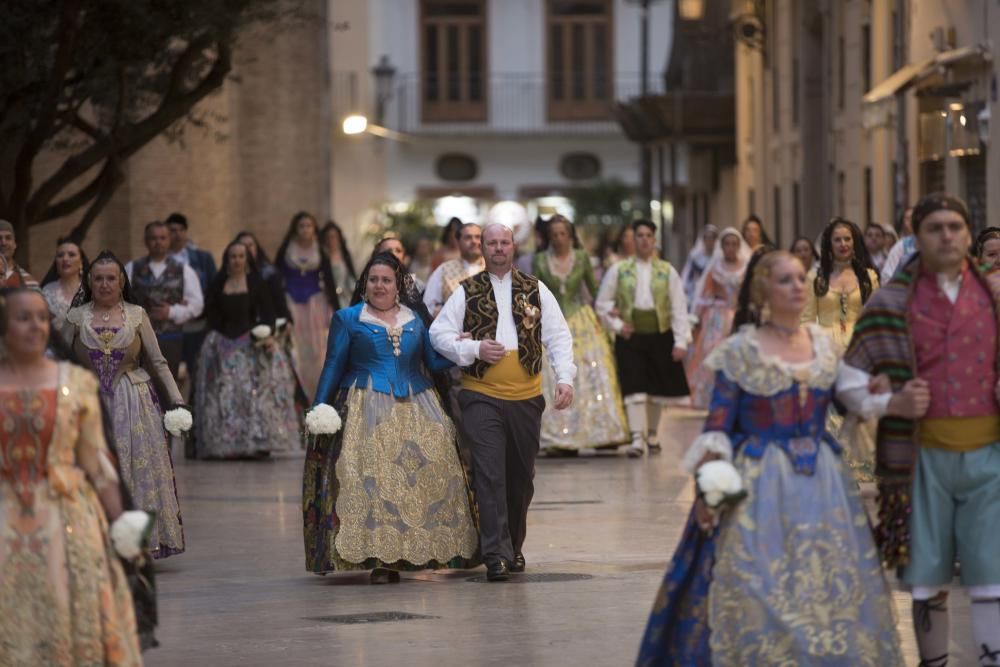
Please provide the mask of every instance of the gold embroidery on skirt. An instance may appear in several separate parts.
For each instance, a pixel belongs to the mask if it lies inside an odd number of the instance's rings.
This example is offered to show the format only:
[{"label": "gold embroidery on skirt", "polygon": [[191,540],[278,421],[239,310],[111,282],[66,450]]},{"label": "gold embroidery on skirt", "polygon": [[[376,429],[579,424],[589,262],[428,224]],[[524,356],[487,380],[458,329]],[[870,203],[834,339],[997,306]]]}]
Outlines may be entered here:
[{"label": "gold embroidery on skirt", "polygon": [[342,451],[335,467],[340,489],[335,508],[342,522],[336,538],[336,551],[344,561],[359,563],[374,557],[386,563],[401,561],[420,564],[433,560],[446,562],[458,555],[468,558],[474,556],[478,539],[470,513],[464,475],[454,444],[455,432],[450,422],[430,420],[415,401],[395,401],[389,414],[372,428],[365,422],[364,390],[353,390],[349,396]]}]

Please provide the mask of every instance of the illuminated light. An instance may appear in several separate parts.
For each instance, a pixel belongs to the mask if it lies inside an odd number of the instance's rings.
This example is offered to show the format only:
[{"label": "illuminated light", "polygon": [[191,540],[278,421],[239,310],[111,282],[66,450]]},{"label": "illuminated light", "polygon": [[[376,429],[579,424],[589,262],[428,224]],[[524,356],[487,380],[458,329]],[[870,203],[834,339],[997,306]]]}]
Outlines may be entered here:
[{"label": "illuminated light", "polygon": [[367,129],[368,123],[366,116],[354,114],[349,116],[344,119],[342,126],[344,134],[353,135],[364,133]]},{"label": "illuminated light", "polygon": [[964,107],[962,103],[958,102],[954,102],[949,104],[949,109],[953,111],[959,111],[963,110]]},{"label": "illuminated light", "polygon": [[947,118],[947,112],[943,111],[941,111],[940,114],[942,118]]},{"label": "illuminated light", "polygon": [[967,125],[967,120],[966,115],[962,114],[959,119],[960,124],[964,127]]},{"label": "illuminated light", "polygon": [[651,200],[649,204],[651,211],[657,212],[661,210],[662,206],[661,202],[658,200]]},{"label": "illuminated light", "polygon": [[504,200],[495,204],[490,208],[486,217],[486,223],[499,223],[513,230],[515,242],[522,243],[529,237],[533,228],[531,224],[526,208],[517,201],[509,200]]},{"label": "illuminated light", "polygon": [[603,400],[603,396],[602,394],[598,394],[596,397],[596,398],[598,401],[602,401]]},{"label": "illuminated light", "polygon": [[474,199],[470,197],[450,195],[438,199],[433,208],[433,214],[436,224],[443,227],[447,225],[449,220],[453,217],[459,218],[463,223],[478,222],[480,218],[479,209]]}]

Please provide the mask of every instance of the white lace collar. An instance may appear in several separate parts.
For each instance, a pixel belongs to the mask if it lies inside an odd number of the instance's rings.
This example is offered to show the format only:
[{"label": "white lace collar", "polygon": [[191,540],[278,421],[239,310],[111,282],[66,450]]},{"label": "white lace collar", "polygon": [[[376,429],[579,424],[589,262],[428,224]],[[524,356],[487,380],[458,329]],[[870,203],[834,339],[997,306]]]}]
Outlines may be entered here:
[{"label": "white lace collar", "polygon": [[[388,328],[388,324],[378,318],[370,311],[367,303],[365,303],[362,308],[359,318],[362,322],[384,328]],[[400,304],[396,319],[396,326],[400,327],[405,325],[412,321],[415,317],[413,311],[407,306]]]},{"label": "white lace collar", "polygon": [[764,354],[760,351],[757,327],[750,325],[745,326],[720,344],[703,362],[714,371],[722,371],[729,380],[737,383],[744,391],[761,396],[771,396],[789,389],[798,378],[805,377],[808,387],[824,389],[831,387],[836,380],[838,357],[830,337],[815,322],[802,325],[808,330],[812,340],[813,358],[808,361],[792,364],[773,356]]}]

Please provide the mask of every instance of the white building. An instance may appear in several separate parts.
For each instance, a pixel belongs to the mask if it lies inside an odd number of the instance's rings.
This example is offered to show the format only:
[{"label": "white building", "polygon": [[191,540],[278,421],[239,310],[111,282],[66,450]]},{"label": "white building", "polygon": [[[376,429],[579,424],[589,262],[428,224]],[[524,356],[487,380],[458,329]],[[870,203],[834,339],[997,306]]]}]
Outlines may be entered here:
[{"label": "white building", "polygon": [[[621,0],[372,0],[368,2],[330,2],[330,15],[333,110],[336,118],[359,112],[401,136],[390,139],[370,135],[346,136],[333,128],[333,215],[358,237],[379,206],[421,200],[437,206],[438,216],[446,216],[451,206],[483,216],[491,203],[513,199],[527,206],[529,215],[552,212],[566,203],[558,197],[574,186],[600,180],[618,180],[638,190],[640,181],[640,151],[624,137],[612,115],[613,102],[640,94],[641,2]],[[672,34],[673,2],[649,2],[649,90],[660,90]],[[378,84],[373,69],[388,66],[394,73]]]}]

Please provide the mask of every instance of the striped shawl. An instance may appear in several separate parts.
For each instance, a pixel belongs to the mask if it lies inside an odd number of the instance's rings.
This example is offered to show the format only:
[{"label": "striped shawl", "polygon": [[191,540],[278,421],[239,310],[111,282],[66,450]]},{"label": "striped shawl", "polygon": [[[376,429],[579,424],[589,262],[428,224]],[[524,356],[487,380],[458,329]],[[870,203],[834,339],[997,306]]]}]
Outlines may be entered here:
[{"label": "striped shawl", "polygon": [[[851,342],[844,358],[846,363],[872,375],[884,374],[889,378],[894,392],[899,391],[916,373],[909,318],[910,306],[917,277],[920,273],[920,259],[918,253],[871,297],[856,324]],[[918,424],[913,420],[886,415],[878,423],[876,454],[876,472],[879,482],[879,523],[875,532],[883,561],[889,567],[901,567],[909,563],[909,534],[908,519],[911,509],[912,480],[918,451],[917,436]],[[985,285],[993,297],[995,315],[1000,322],[1000,271],[985,272],[974,266],[970,272]]]}]

